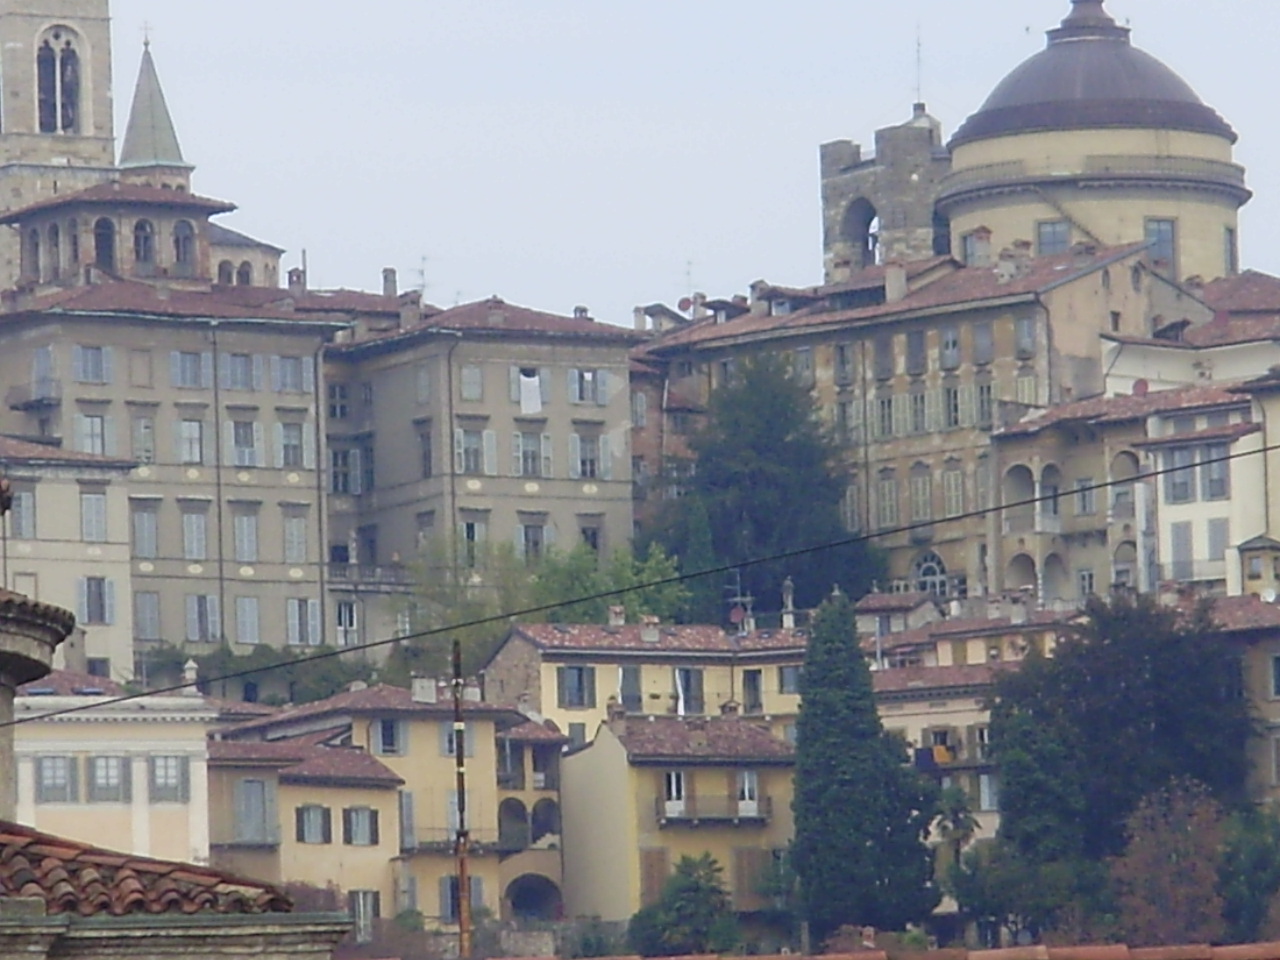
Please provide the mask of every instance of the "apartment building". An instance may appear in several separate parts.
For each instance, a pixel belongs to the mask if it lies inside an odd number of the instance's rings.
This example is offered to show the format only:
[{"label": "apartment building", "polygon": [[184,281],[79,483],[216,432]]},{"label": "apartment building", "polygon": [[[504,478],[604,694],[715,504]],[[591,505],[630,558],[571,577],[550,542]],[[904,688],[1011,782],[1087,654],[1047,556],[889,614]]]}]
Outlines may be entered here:
[{"label": "apartment building", "polygon": [[326,351],[329,527],[327,545],[336,618],[347,641],[390,635],[395,623],[393,594],[405,591],[408,566],[426,551],[434,562],[480,570],[488,552],[500,544],[532,563],[551,549],[570,550],[582,543],[604,554],[629,544],[632,533],[632,495],[629,445],[632,411],[628,381],[628,348],[640,338],[630,330],[596,322],[580,307],[572,317],[543,313],[492,298],[439,312],[416,312],[409,323],[375,328],[365,324]]},{"label": "apartment building", "polygon": [[616,704],[628,715],[675,716],[717,716],[727,704],[736,704],[744,715],[773,725],[778,735],[793,736],[807,633],[804,629],[751,630],[739,636],[707,625],[627,624],[620,610],[615,608],[610,624],[517,624],[481,670],[487,700],[533,710],[551,720],[576,745],[592,739]]},{"label": "apartment building", "polygon": [[712,855],[723,868],[735,911],[748,916],[769,907],[765,888],[794,833],[791,809],[794,748],[757,720],[734,715],[731,705],[722,716],[628,716],[617,706],[592,741],[570,752],[564,760],[566,894],[571,913],[621,922],[657,899],[670,872],[682,856]]},{"label": "apartment building", "polygon": [[55,653],[55,665],[125,682],[134,676],[130,527],[127,478],[133,463],[125,457],[111,457],[0,436],[0,470],[11,484],[15,504],[0,529],[0,584],[17,592],[76,612],[77,630]]},{"label": "apartment building", "polygon": [[[1105,387],[1099,334],[1109,331],[1147,337],[1171,324],[1199,325],[1212,317],[1205,306],[1148,268],[1144,244],[1105,248],[1085,246],[1037,258],[1022,243],[995,256],[990,251],[963,267],[948,258],[869,267],[843,283],[804,290],[756,284],[749,309],[727,304],[703,320],[650,341],[638,358],[664,368],[672,394],[705,398],[743,359],[763,350],[785,353],[796,375],[806,382],[843,448],[850,481],[844,510],[850,531],[877,533],[877,543],[887,549],[893,591],[923,590],[954,598],[1000,588],[1002,573],[990,557],[995,549],[983,518],[965,515],[995,505],[999,479],[992,467],[989,432],[1032,411],[1098,394]],[[673,409],[649,420],[655,430],[675,431]],[[661,441],[650,441],[644,449],[662,449]]]},{"label": "apartment building", "polygon": [[[285,883],[340,884],[359,923],[388,919],[405,910],[420,911],[432,928],[448,928],[457,921],[460,898],[453,844],[459,820],[453,706],[443,685],[423,679],[411,690],[384,686],[362,687],[224,730],[211,748],[212,849],[218,865]],[[479,702],[476,688],[465,701],[467,770],[466,820],[472,839],[470,902],[498,917],[533,916],[551,920],[562,914],[562,888],[559,760],[564,737],[517,712]]]},{"label": "apartment building", "polygon": [[[133,855],[209,863],[211,808],[208,787],[206,734],[218,710],[198,694],[148,697],[145,701],[113,702],[126,690],[108,678],[64,671],[56,671],[19,689],[14,706],[18,821],[42,831],[92,844],[109,838],[111,846]],[[52,715],[70,709],[74,714]]]}]

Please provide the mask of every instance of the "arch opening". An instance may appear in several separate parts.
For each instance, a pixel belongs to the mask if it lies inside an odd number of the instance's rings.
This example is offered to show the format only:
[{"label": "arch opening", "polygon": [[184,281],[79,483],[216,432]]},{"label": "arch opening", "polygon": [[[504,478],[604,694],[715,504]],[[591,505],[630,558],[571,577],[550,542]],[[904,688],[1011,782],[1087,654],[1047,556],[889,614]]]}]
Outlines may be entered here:
[{"label": "arch opening", "polygon": [[929,593],[939,597],[946,597],[949,592],[949,581],[945,564],[941,557],[936,552],[930,551],[921,555],[913,565],[913,573],[914,587],[917,591]]},{"label": "arch opening", "polygon": [[499,807],[499,849],[505,852],[515,852],[528,848],[530,841],[530,826],[528,812],[523,802],[518,799],[509,797],[503,800]]},{"label": "arch opening", "polygon": [[115,225],[109,218],[101,218],[94,224],[95,260],[96,266],[105,271],[112,273],[116,272],[116,251],[115,247],[116,235]]},{"label": "arch opening", "polygon": [[523,874],[512,881],[507,887],[504,898],[509,906],[511,918],[549,921],[563,918],[563,901],[560,889],[550,878],[536,874]]},{"label": "arch opening", "polygon": [[875,265],[879,260],[879,240],[880,218],[875,206],[867,199],[860,197],[852,202],[846,211],[844,219],[844,236],[853,248],[852,260],[856,267],[863,268]]},{"label": "arch opening", "polygon": [[558,837],[561,832],[560,810],[556,801],[545,798],[538,801],[534,806],[532,814],[532,843],[536,844],[545,838],[552,837]]},{"label": "arch opening", "polygon": [[253,266],[247,261],[243,261],[237,269],[235,282],[237,286],[253,286]]}]

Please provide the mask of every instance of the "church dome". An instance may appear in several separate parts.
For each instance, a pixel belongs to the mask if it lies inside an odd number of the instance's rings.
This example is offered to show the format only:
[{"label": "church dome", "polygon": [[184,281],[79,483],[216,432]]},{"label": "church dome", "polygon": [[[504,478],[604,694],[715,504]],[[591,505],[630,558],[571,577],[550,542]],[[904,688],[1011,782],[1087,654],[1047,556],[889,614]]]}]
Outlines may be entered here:
[{"label": "church dome", "polygon": [[1021,64],[996,87],[982,107],[965,122],[952,139],[952,148],[968,142],[1028,132],[1108,128],[1172,129],[1217,135],[1235,143],[1236,135],[1228,123],[1203,101],[1179,75],[1155,58],[1131,45],[1129,29],[1118,25],[1104,10],[1103,0],[1072,0],[1073,10],[1058,28],[1048,32],[1048,47]]}]

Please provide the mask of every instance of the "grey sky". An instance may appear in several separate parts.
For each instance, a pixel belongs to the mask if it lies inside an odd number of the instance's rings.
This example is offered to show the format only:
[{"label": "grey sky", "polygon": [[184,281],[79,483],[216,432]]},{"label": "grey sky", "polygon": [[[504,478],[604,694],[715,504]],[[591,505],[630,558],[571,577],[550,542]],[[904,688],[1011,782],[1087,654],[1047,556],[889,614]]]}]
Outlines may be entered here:
[{"label": "grey sky", "polygon": [[[924,41],[924,97],[949,136],[1006,72],[1044,45],[1043,32],[1066,14],[1069,0],[774,0],[319,0],[114,0],[117,131],[123,130],[146,21],[151,25],[154,54],[198,191],[241,204],[225,223],[288,248],[288,266],[308,248],[312,285],[377,287],[382,265],[398,266],[403,286],[417,285],[424,256],[428,300],[444,305],[497,293],[512,301],[561,312],[584,303],[602,320],[628,324],[633,304],[678,299],[694,287],[716,295],[742,292],[758,277],[789,284],[817,283],[822,270],[816,149],[825,140],[848,137],[869,145],[875,128],[907,119],[915,92],[917,23]],[[1270,93],[1280,87],[1280,58],[1273,47],[1280,9],[1274,0],[1109,0],[1111,14],[1135,27],[1134,42],[1175,68],[1242,135],[1237,154],[1257,195],[1243,217],[1245,265],[1280,273],[1280,134]]]}]

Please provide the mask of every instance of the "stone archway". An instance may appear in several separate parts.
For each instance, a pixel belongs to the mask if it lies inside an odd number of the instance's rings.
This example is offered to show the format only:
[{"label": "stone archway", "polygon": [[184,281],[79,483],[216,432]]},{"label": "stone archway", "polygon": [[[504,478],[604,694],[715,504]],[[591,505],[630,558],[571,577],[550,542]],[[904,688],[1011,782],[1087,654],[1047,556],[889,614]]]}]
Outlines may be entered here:
[{"label": "stone archway", "polygon": [[526,849],[530,843],[530,824],[527,809],[524,803],[516,798],[508,797],[499,805],[499,848],[505,852],[514,852]]},{"label": "stone archway", "polygon": [[561,832],[560,811],[557,802],[548,798],[544,798],[535,804],[532,814],[532,841],[535,845],[544,838],[551,836],[558,836]]},{"label": "stone archway", "polygon": [[504,894],[504,901],[509,911],[510,918],[548,921],[561,919],[564,913],[562,892],[559,887],[547,877],[537,874],[524,874],[514,879],[508,886]]}]

